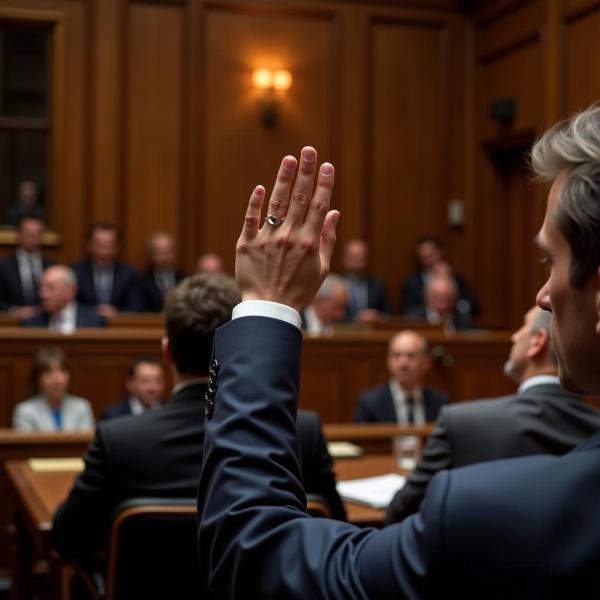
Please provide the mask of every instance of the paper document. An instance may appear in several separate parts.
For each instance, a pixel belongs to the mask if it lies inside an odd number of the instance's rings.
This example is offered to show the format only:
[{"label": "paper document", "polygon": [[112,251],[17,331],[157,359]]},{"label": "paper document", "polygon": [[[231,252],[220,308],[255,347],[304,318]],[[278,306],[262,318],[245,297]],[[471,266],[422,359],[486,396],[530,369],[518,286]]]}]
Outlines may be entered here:
[{"label": "paper document", "polygon": [[406,483],[406,478],[397,474],[392,473],[384,475],[348,481],[342,481],[337,483],[337,490],[340,496],[346,500],[363,504],[376,508],[384,508],[388,506],[394,495]]},{"label": "paper document", "polygon": [[345,441],[337,441],[335,442],[328,442],[327,446],[330,455],[334,458],[349,458],[362,456],[364,453],[363,449],[355,444]]},{"label": "paper document", "polygon": [[84,466],[84,461],[80,458],[40,458],[36,459],[29,459],[27,462],[30,468],[34,472],[48,472],[71,471],[79,472],[83,470]]}]

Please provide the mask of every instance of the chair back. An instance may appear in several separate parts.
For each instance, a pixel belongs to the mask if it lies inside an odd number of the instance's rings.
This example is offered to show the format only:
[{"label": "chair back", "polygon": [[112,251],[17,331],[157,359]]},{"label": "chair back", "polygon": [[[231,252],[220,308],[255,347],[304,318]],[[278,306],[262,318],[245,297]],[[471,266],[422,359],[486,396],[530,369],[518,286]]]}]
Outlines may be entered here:
[{"label": "chair back", "polygon": [[175,499],[137,498],[122,502],[116,509],[111,532],[107,581],[107,600],[122,600],[135,598],[154,599],[176,598],[181,600],[202,598],[204,589],[201,583],[197,554],[197,518],[196,499]]}]

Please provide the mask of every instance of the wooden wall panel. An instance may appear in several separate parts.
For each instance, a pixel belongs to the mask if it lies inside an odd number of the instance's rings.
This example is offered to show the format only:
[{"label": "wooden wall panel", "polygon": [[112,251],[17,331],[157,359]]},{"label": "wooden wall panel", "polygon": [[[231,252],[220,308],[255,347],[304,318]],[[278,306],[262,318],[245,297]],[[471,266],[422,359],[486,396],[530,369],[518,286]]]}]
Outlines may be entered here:
[{"label": "wooden wall panel", "polygon": [[[227,266],[233,270],[234,249],[250,192],[259,182],[271,189],[273,176],[282,157],[287,153],[297,155],[302,145],[311,144],[317,148],[320,160],[335,160],[334,148],[340,99],[335,87],[333,23],[330,13],[297,11],[292,14],[281,14],[274,8],[255,13],[243,11],[241,5],[222,11],[216,3],[208,9],[205,19],[205,52],[204,119],[202,152],[204,160],[202,196],[199,200],[203,207],[201,229],[203,250],[217,252],[226,257]],[[253,69],[262,66],[275,69],[287,67],[293,74],[292,89],[280,98],[279,121],[276,127],[267,128],[259,122],[260,92],[252,88],[251,77]]]},{"label": "wooden wall panel", "polygon": [[126,99],[126,152],[125,203],[123,221],[127,234],[125,238],[125,252],[129,259],[140,265],[145,262],[145,241],[156,230],[164,230],[178,237],[181,214],[184,210],[182,189],[183,131],[183,13],[182,7],[152,4],[131,4],[128,9],[127,30]]},{"label": "wooden wall panel", "polygon": [[374,22],[371,27],[370,79],[368,88],[371,100],[369,108],[370,140],[367,157],[370,165],[368,206],[364,207],[369,226],[372,260],[391,287],[394,306],[398,304],[397,289],[401,274],[411,272],[411,252],[415,239],[423,233],[441,233],[445,225],[445,203],[447,182],[447,162],[445,158],[447,139],[446,125],[448,100],[447,87],[447,32],[442,22],[397,21]]},{"label": "wooden wall panel", "polygon": [[594,102],[600,101],[600,62],[598,58],[600,54],[600,4],[596,3],[595,9],[565,20],[563,33],[564,53],[564,72],[563,101],[565,113],[571,113],[585,108]]}]

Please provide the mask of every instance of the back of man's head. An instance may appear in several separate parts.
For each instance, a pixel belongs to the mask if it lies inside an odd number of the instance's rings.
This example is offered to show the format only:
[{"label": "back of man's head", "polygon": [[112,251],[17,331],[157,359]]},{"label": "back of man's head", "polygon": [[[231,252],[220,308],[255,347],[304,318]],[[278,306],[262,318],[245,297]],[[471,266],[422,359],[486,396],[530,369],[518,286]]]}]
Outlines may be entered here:
[{"label": "back of man's head", "polygon": [[170,352],[175,368],[180,375],[203,375],[207,374],[211,357],[214,332],[218,327],[231,319],[233,307],[242,300],[235,280],[227,276],[218,274],[198,274],[184,280],[170,292],[166,299],[165,310],[166,331]]}]

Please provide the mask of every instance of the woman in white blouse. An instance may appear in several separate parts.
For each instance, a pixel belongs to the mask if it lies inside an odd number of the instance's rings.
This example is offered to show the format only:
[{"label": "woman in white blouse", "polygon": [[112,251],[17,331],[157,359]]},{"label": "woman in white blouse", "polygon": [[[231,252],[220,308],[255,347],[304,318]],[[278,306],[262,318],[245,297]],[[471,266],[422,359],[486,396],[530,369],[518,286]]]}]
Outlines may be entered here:
[{"label": "woman in white blouse", "polygon": [[63,351],[57,348],[43,348],[38,351],[34,359],[31,375],[32,387],[37,390],[37,394],[16,406],[13,413],[13,427],[20,431],[71,431],[90,430],[94,428],[94,420],[91,405],[87,400],[67,393],[71,379],[71,371],[66,356]]}]

